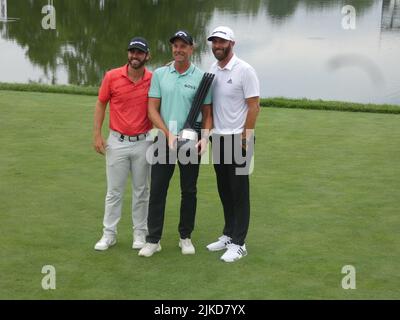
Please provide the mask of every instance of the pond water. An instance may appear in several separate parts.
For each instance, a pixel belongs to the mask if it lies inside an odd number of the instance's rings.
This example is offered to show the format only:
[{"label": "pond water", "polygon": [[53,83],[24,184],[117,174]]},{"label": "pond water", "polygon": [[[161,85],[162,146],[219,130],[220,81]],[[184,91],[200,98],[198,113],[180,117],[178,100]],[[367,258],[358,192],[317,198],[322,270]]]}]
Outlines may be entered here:
[{"label": "pond water", "polygon": [[[197,45],[194,62],[206,71],[214,60],[209,44],[206,40],[207,34],[217,25],[228,25],[235,31],[236,39],[235,51],[238,56],[253,65],[259,75],[262,97],[286,97],[400,104],[400,0],[190,0],[0,0],[0,82],[38,82],[56,84],[99,85],[106,70],[123,65],[126,60],[126,46],[131,36],[142,35],[148,39],[152,50],[152,58],[149,68],[153,69],[172,60],[168,40],[172,33],[181,28],[187,29],[192,33]],[[41,9],[49,4],[55,7],[55,29],[43,29],[42,21],[49,12]]]}]

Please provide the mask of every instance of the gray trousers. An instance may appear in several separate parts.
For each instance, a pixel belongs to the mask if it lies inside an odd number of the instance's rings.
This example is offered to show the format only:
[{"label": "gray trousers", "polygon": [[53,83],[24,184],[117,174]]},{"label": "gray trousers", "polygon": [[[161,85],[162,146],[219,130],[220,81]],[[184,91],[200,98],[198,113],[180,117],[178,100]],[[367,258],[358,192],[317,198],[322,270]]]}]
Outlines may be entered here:
[{"label": "gray trousers", "polygon": [[142,233],[147,234],[147,223],[149,196],[149,192],[150,174],[151,166],[146,160],[146,151],[152,142],[144,139],[136,142],[125,141],[120,141],[120,139],[111,133],[107,139],[106,154],[107,192],[105,203],[105,211],[103,223],[104,227],[103,234],[109,236],[116,236],[117,232],[117,225],[120,220],[121,216],[123,196],[128,176],[131,175],[132,179],[132,213],[133,233],[136,234]]}]

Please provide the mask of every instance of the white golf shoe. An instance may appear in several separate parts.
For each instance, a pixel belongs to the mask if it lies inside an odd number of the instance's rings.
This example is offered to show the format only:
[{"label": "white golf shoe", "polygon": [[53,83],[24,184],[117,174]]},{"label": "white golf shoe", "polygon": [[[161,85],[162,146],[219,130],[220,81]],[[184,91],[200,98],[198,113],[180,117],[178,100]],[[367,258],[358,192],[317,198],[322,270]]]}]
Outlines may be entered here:
[{"label": "white golf shoe", "polygon": [[139,256],[150,257],[155,253],[158,252],[160,252],[162,248],[159,242],[157,243],[152,243],[146,242],[142,249],[140,250],[138,254]]},{"label": "white golf shoe", "polygon": [[187,238],[185,239],[180,239],[179,244],[179,246],[181,249],[182,254],[186,255],[191,254],[195,254],[195,248],[192,243],[191,240],[192,239]]},{"label": "white golf shoe", "polygon": [[145,233],[137,233],[135,234],[134,235],[134,241],[133,239],[132,249],[142,249],[146,243],[146,237]]},{"label": "white golf shoe", "polygon": [[116,237],[112,236],[103,235],[101,239],[97,242],[94,248],[96,250],[100,251],[104,251],[108,249],[110,247],[116,244],[117,240],[116,241]]},{"label": "white golf shoe", "polygon": [[227,251],[222,255],[220,259],[226,262],[233,262],[240,259],[248,254],[247,253],[247,252],[245,244],[242,246],[240,246],[232,243],[227,245]]},{"label": "white golf shoe", "polygon": [[231,238],[225,235],[224,235],[220,237],[219,236],[218,241],[212,243],[206,246],[209,251],[218,251],[223,250],[227,248],[227,245],[231,244]]}]

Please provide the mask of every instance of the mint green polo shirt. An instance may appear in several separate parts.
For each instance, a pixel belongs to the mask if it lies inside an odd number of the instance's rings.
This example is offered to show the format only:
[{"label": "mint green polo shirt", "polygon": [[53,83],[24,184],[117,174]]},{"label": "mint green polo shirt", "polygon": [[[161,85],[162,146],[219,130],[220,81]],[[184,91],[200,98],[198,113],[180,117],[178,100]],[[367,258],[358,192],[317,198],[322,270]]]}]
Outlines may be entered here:
[{"label": "mint green polo shirt", "polygon": [[[169,131],[176,135],[183,129],[186,120],[190,111],[195,94],[204,74],[205,73],[193,64],[189,68],[185,73],[179,75],[173,64],[159,68],[154,71],[149,92],[149,97],[161,99],[160,112],[161,116]],[[211,91],[210,89],[205,99],[204,104],[211,104]],[[200,114],[197,120],[198,122],[202,122],[202,115]]]}]

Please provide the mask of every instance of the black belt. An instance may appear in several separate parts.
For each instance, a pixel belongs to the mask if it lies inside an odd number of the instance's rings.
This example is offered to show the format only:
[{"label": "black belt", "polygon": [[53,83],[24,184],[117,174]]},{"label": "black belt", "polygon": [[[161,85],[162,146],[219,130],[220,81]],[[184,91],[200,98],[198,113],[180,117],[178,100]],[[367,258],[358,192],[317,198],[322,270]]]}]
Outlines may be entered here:
[{"label": "black belt", "polygon": [[134,142],[139,141],[147,138],[147,133],[143,133],[138,135],[131,136],[125,135],[115,131],[112,131],[112,134],[117,137],[118,137],[121,142],[124,141]]}]

